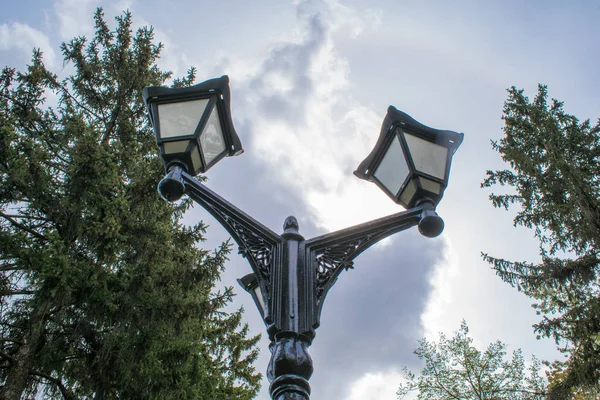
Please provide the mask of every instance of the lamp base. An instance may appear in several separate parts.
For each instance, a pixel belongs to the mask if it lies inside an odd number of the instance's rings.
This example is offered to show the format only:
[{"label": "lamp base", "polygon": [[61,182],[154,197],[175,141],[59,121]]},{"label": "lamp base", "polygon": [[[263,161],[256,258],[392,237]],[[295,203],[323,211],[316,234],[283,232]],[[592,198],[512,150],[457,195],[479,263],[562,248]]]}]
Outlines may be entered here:
[{"label": "lamp base", "polygon": [[444,222],[442,218],[436,212],[432,203],[428,201],[425,201],[420,204],[423,208],[418,226],[419,231],[422,235],[427,237],[432,238],[439,236],[442,232],[444,228]]},{"label": "lamp base", "polygon": [[[442,232],[444,228],[444,223],[442,218],[438,216],[435,212],[431,211],[426,211],[422,217],[418,225],[419,232],[423,235],[427,237],[432,238],[439,236]],[[429,214],[431,215],[424,215]]]},{"label": "lamp base", "polygon": [[167,175],[159,182],[158,187],[158,191],[161,196],[166,200],[172,202],[180,200],[183,195],[185,194],[186,190],[182,175],[183,169],[179,166],[174,164],[170,169]]}]

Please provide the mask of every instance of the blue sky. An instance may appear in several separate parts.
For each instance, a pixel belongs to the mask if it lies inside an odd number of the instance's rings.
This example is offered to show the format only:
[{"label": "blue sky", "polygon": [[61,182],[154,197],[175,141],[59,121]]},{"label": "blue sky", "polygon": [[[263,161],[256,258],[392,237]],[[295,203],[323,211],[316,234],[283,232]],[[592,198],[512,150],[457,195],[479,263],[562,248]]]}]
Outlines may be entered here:
[{"label": "blue sky", "polygon": [[[61,41],[92,33],[92,14],[96,6],[103,6],[108,19],[129,8],[137,25],[153,25],[165,49],[159,65],[182,76],[191,65],[197,67],[199,81],[228,73],[231,80],[233,119],[246,151],[242,156],[224,160],[208,172],[208,186],[279,233],[287,215],[295,215],[306,238],[401,210],[373,185],[356,179],[351,173],[375,144],[387,106],[392,104],[431,127],[465,132],[465,141],[454,158],[449,187],[437,210],[447,223],[441,238],[426,239],[414,231],[403,232],[364,253],[356,261],[354,270],[343,273],[327,298],[317,336],[311,349],[315,370],[311,382],[314,399],[351,400],[394,399],[402,366],[420,367],[412,352],[423,335],[435,340],[439,330],[451,335],[465,318],[480,348],[497,339],[524,350],[525,357],[556,358],[553,341],[535,339],[531,326],[537,319],[528,299],[500,281],[480,258],[481,251],[511,259],[537,261],[537,245],[530,231],[512,228],[512,212],[493,209],[487,198],[489,192],[478,188],[488,169],[503,168],[502,160],[490,149],[489,140],[501,138],[501,115],[507,87],[517,85],[533,97],[538,83],[548,84],[550,95],[565,102],[565,109],[583,119],[600,117],[600,40],[600,1],[505,0],[415,1],[320,0],[308,1],[111,1],[75,0],[2,2],[3,13],[0,17],[0,64],[23,68],[34,46],[42,47],[53,70],[64,73],[58,47]],[[248,294],[238,289],[235,280],[250,271],[244,260],[234,253],[220,284],[236,286],[238,293],[234,307],[244,306],[253,333],[263,332],[263,325]],[[227,239],[226,232],[203,210],[196,206],[186,217],[190,223],[202,219],[210,223],[208,247]],[[268,362],[267,340],[263,338],[257,368],[264,371]],[[266,379],[259,399],[268,399]]]}]

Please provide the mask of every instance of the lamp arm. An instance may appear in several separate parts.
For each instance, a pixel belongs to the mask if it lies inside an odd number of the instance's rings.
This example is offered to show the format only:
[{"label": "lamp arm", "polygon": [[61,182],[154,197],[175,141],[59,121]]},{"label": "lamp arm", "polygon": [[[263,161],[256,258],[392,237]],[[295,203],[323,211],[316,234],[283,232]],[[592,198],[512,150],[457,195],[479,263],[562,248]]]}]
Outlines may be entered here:
[{"label": "lamp arm", "polygon": [[306,258],[308,264],[313,270],[316,277],[316,288],[317,325],[320,318],[321,311],[324,300],[329,290],[333,286],[342,270],[353,269],[353,260],[364,251],[381,240],[396,233],[418,225],[424,215],[430,215],[432,207],[428,204],[424,204],[405,211],[323,235],[307,240],[305,244]]},{"label": "lamp arm", "polygon": [[[180,178],[185,187],[186,194],[210,213],[229,233],[239,246],[239,254],[246,258],[257,278],[263,294],[269,299],[271,290],[271,266],[280,264],[283,253],[283,238],[208,188],[186,172],[181,171]],[[270,310],[265,310],[265,320],[269,320]],[[173,177],[169,178],[170,172],[165,179],[173,179]]]}]

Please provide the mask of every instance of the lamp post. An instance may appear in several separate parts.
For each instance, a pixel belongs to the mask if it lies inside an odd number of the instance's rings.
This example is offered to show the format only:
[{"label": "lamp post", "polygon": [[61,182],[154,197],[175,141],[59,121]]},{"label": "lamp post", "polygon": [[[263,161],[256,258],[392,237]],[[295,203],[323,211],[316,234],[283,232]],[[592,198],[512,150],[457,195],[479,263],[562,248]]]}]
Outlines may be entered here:
[{"label": "lamp post", "polygon": [[277,234],[200,183],[193,176],[205,172],[224,157],[241,154],[242,148],[231,119],[228,77],[224,76],[186,88],[146,87],[143,92],[167,174],[158,187],[159,193],[168,201],[178,201],[185,193],[215,217],[239,245],[239,252],[250,264],[252,272],[237,281],[254,299],[266,327],[270,341],[271,359],[267,370],[271,399],[276,400],[310,400],[309,380],[314,368],[308,351],[320,323],[320,316],[325,298],[341,272],[353,268],[353,260],[366,249],[382,239],[416,225],[424,236],[437,237],[445,226],[435,210],[447,186],[452,156],[463,140],[463,133],[433,129],[421,124],[390,105],[376,146],[354,173],[357,177],[375,182],[388,196],[408,210],[310,239],[301,236],[296,218],[290,215],[285,221],[283,234]]}]

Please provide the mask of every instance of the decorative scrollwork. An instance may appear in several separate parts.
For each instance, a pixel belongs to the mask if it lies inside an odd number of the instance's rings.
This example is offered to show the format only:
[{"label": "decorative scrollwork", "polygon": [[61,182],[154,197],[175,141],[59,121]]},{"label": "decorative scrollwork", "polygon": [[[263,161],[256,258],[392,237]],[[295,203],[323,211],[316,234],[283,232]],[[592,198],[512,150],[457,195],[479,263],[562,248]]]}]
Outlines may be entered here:
[{"label": "decorative scrollwork", "polygon": [[320,315],[324,300],[328,292],[335,282],[342,271],[353,268],[353,262],[356,257],[371,246],[386,237],[409,228],[418,224],[422,216],[423,207],[419,206],[409,210],[384,217],[348,228],[322,235],[306,241],[305,247],[307,256],[311,261],[316,279],[316,303],[317,308],[314,324],[318,327]]},{"label": "decorative scrollwork", "polygon": [[327,288],[333,284],[342,270],[354,269],[354,258],[365,248],[372,243],[372,239],[377,235],[371,234],[356,239],[326,247],[315,253],[317,286],[317,301],[320,303]]},{"label": "decorative scrollwork", "polygon": [[247,259],[257,277],[266,298],[270,300],[271,268],[280,254],[283,238],[260,223],[203,185],[188,174],[184,173],[182,175],[186,185],[188,195],[197,203],[202,206],[220,222],[238,244],[240,254]]},{"label": "decorative scrollwork", "polygon": [[245,258],[255,267],[256,271],[264,281],[266,288],[270,288],[270,269],[274,262],[273,258],[276,251],[277,243],[269,241],[262,235],[254,230],[252,226],[236,220],[229,215],[217,209],[213,209],[221,218],[238,235],[234,238],[238,244],[238,253]]},{"label": "decorative scrollwork", "polygon": [[276,249],[276,243],[271,243],[262,236],[240,223],[234,221],[228,216],[223,215],[223,219],[228,222],[237,233],[241,242],[239,243],[238,252],[241,256],[249,260],[256,267],[257,271],[267,284],[267,287],[270,282],[270,269],[273,264],[273,259]]}]

